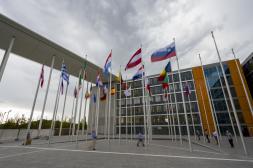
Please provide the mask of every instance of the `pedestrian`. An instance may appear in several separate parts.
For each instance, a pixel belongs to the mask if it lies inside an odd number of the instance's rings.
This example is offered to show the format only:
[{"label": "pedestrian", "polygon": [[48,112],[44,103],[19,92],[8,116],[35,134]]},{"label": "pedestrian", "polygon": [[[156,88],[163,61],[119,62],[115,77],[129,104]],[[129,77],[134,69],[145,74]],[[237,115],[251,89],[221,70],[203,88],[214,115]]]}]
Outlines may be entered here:
[{"label": "pedestrian", "polygon": [[226,131],[226,135],[232,149],[233,147],[234,149],[234,145],[232,135],[227,129]]},{"label": "pedestrian", "polygon": [[217,131],[214,131],[212,134],[215,140],[216,145],[218,145],[218,135]]},{"label": "pedestrian", "polygon": [[198,136],[198,141],[200,141],[200,134],[199,130],[196,130],[197,138]]},{"label": "pedestrian", "polygon": [[95,130],[92,130],[91,136],[92,140],[92,150],[96,150],[96,144],[97,136]]},{"label": "pedestrian", "polygon": [[141,142],[143,147],[145,146],[144,141],[144,137],[142,133],[140,132],[139,131],[138,135],[137,139],[138,137],[137,146],[138,148],[140,144]]},{"label": "pedestrian", "polygon": [[210,143],[209,134],[207,129],[205,129],[204,134],[208,143]]}]

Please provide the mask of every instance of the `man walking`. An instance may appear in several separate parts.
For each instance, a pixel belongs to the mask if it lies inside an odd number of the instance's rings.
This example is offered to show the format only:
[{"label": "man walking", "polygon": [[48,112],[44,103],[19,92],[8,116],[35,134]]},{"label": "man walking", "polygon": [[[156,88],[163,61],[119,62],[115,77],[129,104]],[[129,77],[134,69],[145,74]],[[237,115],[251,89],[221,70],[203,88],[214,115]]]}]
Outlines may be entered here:
[{"label": "man walking", "polygon": [[206,128],[204,132],[207,142],[210,143],[209,135],[207,130]]},{"label": "man walking", "polygon": [[226,135],[232,149],[233,147],[234,149],[234,145],[232,135],[227,129],[226,131]]},{"label": "man walking", "polygon": [[97,136],[95,130],[92,130],[91,136],[92,140],[92,150],[96,150],[96,144]]},{"label": "man walking", "polygon": [[140,132],[139,131],[138,135],[137,139],[138,138],[137,146],[138,148],[141,142],[143,147],[145,146],[144,141],[144,137],[142,133]]}]

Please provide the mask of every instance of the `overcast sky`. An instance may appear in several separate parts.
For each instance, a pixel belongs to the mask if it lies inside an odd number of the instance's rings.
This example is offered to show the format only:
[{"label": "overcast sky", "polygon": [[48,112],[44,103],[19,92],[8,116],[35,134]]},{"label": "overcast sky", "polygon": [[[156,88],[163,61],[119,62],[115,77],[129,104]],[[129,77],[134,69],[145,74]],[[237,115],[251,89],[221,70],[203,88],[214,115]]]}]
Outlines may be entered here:
[{"label": "overcast sky", "polygon": [[[217,61],[217,56],[211,36],[210,31],[214,31],[219,49],[223,60],[232,59],[231,48],[233,47],[238,57],[243,61],[253,50],[253,24],[252,19],[253,13],[252,8],[253,4],[253,0],[156,0],[158,1],[150,0],[101,0],[97,1],[91,0],[45,0],[41,1],[33,0],[0,0],[0,12],[6,16],[75,53],[81,56],[88,54],[88,59],[92,62],[102,67],[108,54],[111,49],[113,50],[113,72],[116,73],[119,69],[120,65],[125,66],[129,58],[142,44],[143,54],[147,70],[147,74],[152,74],[159,73],[167,62],[155,63],[150,63],[150,54],[156,49],[163,47],[171,42],[175,37],[178,57],[182,68],[187,68],[199,65],[199,61],[197,57],[198,52],[202,55],[204,64],[208,64]],[[41,65],[12,54],[10,58],[2,80],[0,84],[0,112],[12,109],[11,116],[25,114],[27,117],[30,113],[37,82],[40,71]],[[60,72],[54,71],[52,84],[50,88],[49,100],[46,109],[46,117],[51,119],[59,73]],[[75,81],[72,76],[71,85],[67,102],[67,115],[70,116],[72,104],[73,89]],[[36,107],[35,118],[41,113],[42,104],[45,92],[45,87],[40,91]],[[134,70],[122,74],[130,78],[134,72]],[[175,70],[175,60],[172,60],[172,66]],[[4,52],[0,51],[0,62]],[[46,78],[48,74],[48,68],[45,69]],[[59,112],[61,112],[62,97]]]}]

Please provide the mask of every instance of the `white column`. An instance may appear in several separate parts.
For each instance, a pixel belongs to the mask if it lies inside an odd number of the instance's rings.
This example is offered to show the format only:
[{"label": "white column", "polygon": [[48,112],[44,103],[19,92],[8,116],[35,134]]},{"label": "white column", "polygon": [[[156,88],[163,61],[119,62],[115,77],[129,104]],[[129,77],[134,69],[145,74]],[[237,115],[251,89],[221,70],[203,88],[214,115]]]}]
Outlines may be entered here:
[{"label": "white column", "polygon": [[15,39],[15,36],[12,37],[7,50],[6,50],[3,58],[1,63],[0,70],[0,83],[7,63],[9,58],[9,56],[11,52]]},{"label": "white column", "polygon": [[48,92],[49,92],[49,88],[51,80],[52,71],[54,66],[55,56],[53,55],[51,64],[50,71],[49,75],[48,80],[46,91],[43,104],[42,111],[39,124],[38,132],[37,137],[41,136],[40,135],[42,125],[44,113],[47,100]]},{"label": "white column", "polygon": [[120,96],[119,101],[119,144],[121,141],[121,112],[122,108],[121,110],[122,106],[121,108],[122,103],[121,100],[121,94],[122,90],[121,81],[120,84],[120,89],[119,98]]}]

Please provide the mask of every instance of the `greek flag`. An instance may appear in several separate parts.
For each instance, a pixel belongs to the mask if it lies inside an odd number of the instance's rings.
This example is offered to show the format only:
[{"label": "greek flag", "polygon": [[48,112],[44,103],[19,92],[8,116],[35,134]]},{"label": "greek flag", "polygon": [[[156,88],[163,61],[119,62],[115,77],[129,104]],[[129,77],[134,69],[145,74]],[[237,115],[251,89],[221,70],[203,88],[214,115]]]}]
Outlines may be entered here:
[{"label": "greek flag", "polygon": [[66,65],[64,64],[62,64],[61,70],[61,74],[63,81],[64,79],[67,83],[68,85],[69,83],[69,76]]}]

